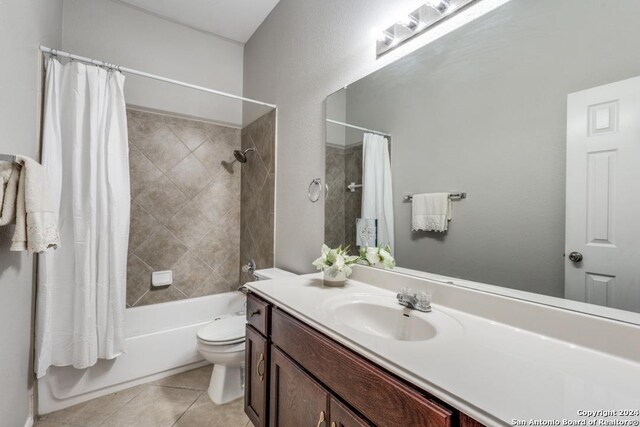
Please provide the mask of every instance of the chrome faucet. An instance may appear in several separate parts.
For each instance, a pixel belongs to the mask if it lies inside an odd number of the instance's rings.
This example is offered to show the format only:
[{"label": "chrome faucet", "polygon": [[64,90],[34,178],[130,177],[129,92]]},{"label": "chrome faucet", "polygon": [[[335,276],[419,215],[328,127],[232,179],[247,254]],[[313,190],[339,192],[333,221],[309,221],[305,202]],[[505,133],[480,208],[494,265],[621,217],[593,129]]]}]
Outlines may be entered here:
[{"label": "chrome faucet", "polygon": [[398,303],[406,307],[420,311],[425,312],[431,312],[431,295],[427,292],[413,293],[410,288],[402,288],[400,292],[397,295]]}]

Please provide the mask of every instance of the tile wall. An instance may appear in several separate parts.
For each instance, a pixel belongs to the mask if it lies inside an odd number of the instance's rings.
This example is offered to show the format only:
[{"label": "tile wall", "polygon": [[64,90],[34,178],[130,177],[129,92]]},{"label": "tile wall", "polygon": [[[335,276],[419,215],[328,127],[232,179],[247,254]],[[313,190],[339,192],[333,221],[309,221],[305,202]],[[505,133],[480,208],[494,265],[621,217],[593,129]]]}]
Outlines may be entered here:
[{"label": "tile wall", "polygon": [[326,158],[325,171],[325,179],[328,189],[325,200],[325,243],[330,247],[334,248],[344,244],[345,236],[345,199],[346,193],[344,189],[345,183],[345,148],[331,145],[327,145],[325,154]]},{"label": "tile wall", "polygon": [[345,148],[330,145],[326,145],[326,181],[329,188],[325,202],[325,243],[331,247],[350,245],[350,253],[356,254],[358,249],[356,245],[356,219],[360,217],[361,207],[362,189],[358,188],[353,192],[347,190],[347,186],[352,182],[362,184],[362,144]]},{"label": "tile wall", "polygon": [[[241,147],[241,129],[129,109],[127,113],[129,133],[131,188],[131,218],[127,280],[127,307],[140,306],[236,290],[238,283],[238,270],[240,263],[240,209],[241,169],[238,163],[229,165],[234,156],[232,151]],[[159,270],[173,270],[173,284],[163,289],[150,289],[151,273]]]},{"label": "tile wall", "polygon": [[[271,268],[274,264],[274,223],[275,169],[275,130],[276,114],[274,109],[243,128],[241,136],[242,150],[255,146],[256,150],[247,154],[247,162],[242,165],[241,192],[241,225],[240,248],[240,264],[245,265],[250,258],[255,261],[258,269]],[[241,272],[240,281],[244,283],[252,279],[245,273]]]}]

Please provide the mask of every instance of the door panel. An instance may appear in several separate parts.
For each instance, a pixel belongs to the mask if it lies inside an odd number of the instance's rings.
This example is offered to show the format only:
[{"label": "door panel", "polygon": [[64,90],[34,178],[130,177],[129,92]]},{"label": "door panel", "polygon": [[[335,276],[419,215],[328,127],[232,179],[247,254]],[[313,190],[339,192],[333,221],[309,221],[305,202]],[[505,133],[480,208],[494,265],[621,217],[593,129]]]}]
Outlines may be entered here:
[{"label": "door panel", "polygon": [[330,397],[330,414],[331,422],[330,427],[367,427],[371,425],[362,418],[357,415],[333,397]]},{"label": "door panel", "polygon": [[[567,133],[566,231],[565,298],[632,311],[640,311],[640,257],[640,199],[637,195],[640,181],[640,90],[640,77],[638,77],[570,94],[568,98]],[[582,261],[570,261],[569,254],[573,252],[582,253]]]},{"label": "door panel", "polygon": [[326,427],[328,423],[328,393],[318,384],[306,374],[278,349],[272,346],[271,351],[272,358],[271,365],[271,391],[270,398],[271,402],[270,417],[272,427],[315,426]]},{"label": "door panel", "polygon": [[245,400],[244,404],[245,412],[252,422],[254,426],[259,427],[267,426],[267,401],[268,379],[268,346],[267,339],[255,331],[252,326],[246,325],[245,382]]}]

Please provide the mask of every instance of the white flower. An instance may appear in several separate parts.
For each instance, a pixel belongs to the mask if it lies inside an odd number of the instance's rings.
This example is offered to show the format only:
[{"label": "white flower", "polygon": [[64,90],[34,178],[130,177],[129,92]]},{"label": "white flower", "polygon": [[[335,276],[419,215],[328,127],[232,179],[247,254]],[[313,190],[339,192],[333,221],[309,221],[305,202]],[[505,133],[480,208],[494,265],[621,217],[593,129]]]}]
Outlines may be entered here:
[{"label": "white flower", "polygon": [[381,264],[383,268],[388,269],[393,269],[395,266],[395,260],[391,254],[391,249],[388,245],[383,248],[381,247],[368,247],[360,249],[360,261],[365,264],[367,264],[370,266],[375,266]]},{"label": "white flower", "polygon": [[374,247],[367,247],[365,251],[365,258],[370,265],[375,265],[379,263],[380,262],[380,258],[378,248]]},{"label": "white flower", "polygon": [[383,267],[386,269],[392,269],[396,266],[395,260],[391,255],[390,251],[390,247],[387,246],[386,248],[380,248],[379,253]]},{"label": "white flower", "polygon": [[352,256],[348,254],[348,247],[346,248],[339,247],[335,249],[331,249],[324,243],[321,250],[322,255],[312,263],[318,270],[323,270],[327,274],[333,277],[342,272],[344,272],[347,276],[351,274],[352,271],[351,266],[352,265],[360,260],[360,256]]}]

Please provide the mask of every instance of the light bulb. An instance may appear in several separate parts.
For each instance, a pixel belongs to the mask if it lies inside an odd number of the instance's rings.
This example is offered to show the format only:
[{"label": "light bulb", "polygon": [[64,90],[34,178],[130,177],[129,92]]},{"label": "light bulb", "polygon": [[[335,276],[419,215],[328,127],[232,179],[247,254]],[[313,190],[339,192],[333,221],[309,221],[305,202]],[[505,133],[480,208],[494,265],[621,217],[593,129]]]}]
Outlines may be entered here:
[{"label": "light bulb", "polygon": [[385,30],[386,31],[382,31],[377,34],[377,41],[382,42],[388,45],[392,44],[393,40],[394,42],[395,37],[387,31]]},{"label": "light bulb", "polygon": [[450,5],[450,0],[429,0],[425,3],[429,6],[441,13],[443,13],[447,10]]},{"label": "light bulb", "polygon": [[409,14],[404,17],[399,21],[400,25],[401,25],[411,30],[413,30],[418,27],[420,20],[413,15],[414,14]]}]

